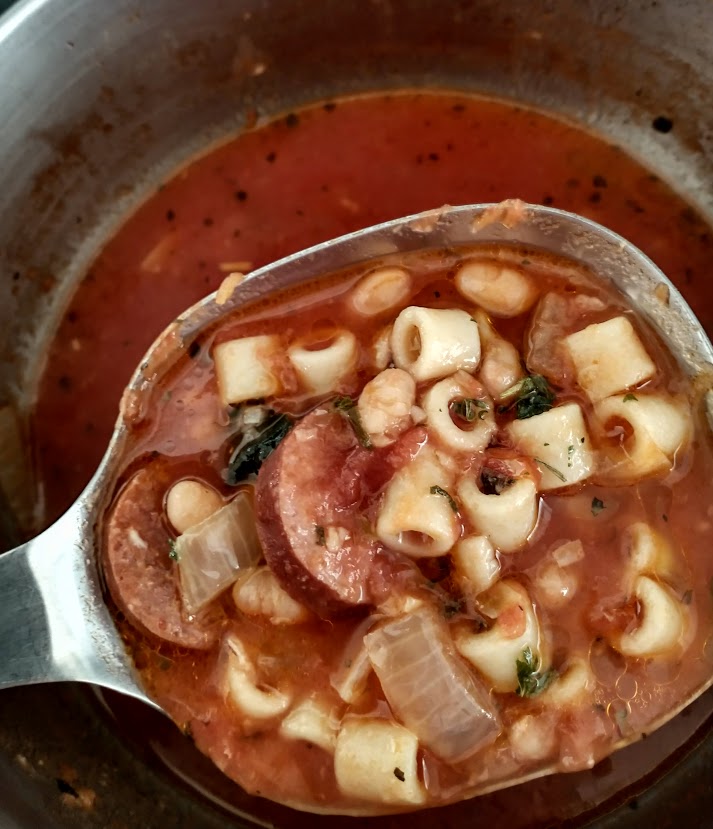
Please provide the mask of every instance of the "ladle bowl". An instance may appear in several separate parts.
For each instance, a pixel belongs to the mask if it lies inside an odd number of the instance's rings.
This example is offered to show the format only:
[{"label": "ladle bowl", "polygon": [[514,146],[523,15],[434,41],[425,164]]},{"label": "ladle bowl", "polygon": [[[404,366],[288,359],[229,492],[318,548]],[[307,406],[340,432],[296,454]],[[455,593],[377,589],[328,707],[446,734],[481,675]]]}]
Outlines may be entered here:
[{"label": "ladle bowl", "polygon": [[158,337],[129,382],[109,447],[94,477],[69,511],[41,535],[0,556],[0,687],[70,680],[97,684],[149,702],[105,600],[99,546],[102,517],[124,463],[130,424],[140,418],[150,390],[204,330],[238,308],[282,289],[354,264],[395,253],[493,243],[521,245],[564,256],[591,268],[601,278],[610,280],[650,322],[690,377],[700,377],[710,421],[707,378],[713,363],[713,348],[703,329],[676,288],[649,259],[625,239],[587,219],[560,210],[513,201],[497,205],[485,204],[442,208],[380,224],[307,249],[252,272],[222,305],[213,294],[190,308]]}]

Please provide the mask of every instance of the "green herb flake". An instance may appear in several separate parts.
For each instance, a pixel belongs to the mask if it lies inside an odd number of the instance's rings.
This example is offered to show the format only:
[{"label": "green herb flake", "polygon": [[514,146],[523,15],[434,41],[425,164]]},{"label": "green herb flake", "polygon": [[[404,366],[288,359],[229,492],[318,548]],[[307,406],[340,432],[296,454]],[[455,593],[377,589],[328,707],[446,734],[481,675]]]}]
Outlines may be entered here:
[{"label": "green herb flake", "polygon": [[452,497],[448,491],[437,485],[430,486],[430,493],[432,494],[439,495],[446,498],[451,508],[454,512],[458,512],[458,507],[455,501]]},{"label": "green herb flake", "polygon": [[481,420],[487,415],[488,407],[487,403],[483,400],[472,398],[465,398],[460,400],[454,401],[450,404],[450,410],[452,414],[464,420],[470,424],[477,418]]},{"label": "green herb flake", "polygon": [[169,539],[168,546],[169,544],[169,558],[174,561],[179,561],[179,555],[177,549],[175,540]]},{"label": "green herb flake", "polygon": [[593,516],[597,516],[605,507],[604,503],[600,498],[594,497],[591,503],[591,511]]},{"label": "green herb flake", "polygon": [[539,464],[543,466],[560,480],[566,484],[567,480],[563,473],[554,467],[543,460],[539,458],[535,457],[534,460]]},{"label": "green herb flake", "polygon": [[326,541],[325,530],[323,526],[319,525],[315,525],[315,531],[316,543],[320,546],[326,546]]},{"label": "green herb flake", "polygon": [[339,396],[334,399],[333,404],[334,408],[348,418],[359,442],[364,448],[371,450],[373,446],[370,436],[366,431],[363,426],[356,402],[350,396]]},{"label": "green herb flake", "polygon": [[572,466],[572,460],[574,453],[575,449],[575,445],[569,445],[567,450],[567,454],[568,460],[567,465],[570,469]]},{"label": "green herb flake", "polygon": [[638,398],[632,393],[628,393],[623,397],[623,402],[639,401],[638,400]]},{"label": "green herb flake", "polygon": [[400,768],[396,767],[395,767],[393,772],[395,777],[400,781],[403,782],[405,781],[405,774]]},{"label": "green herb flake", "polygon": [[512,399],[510,406],[514,405],[517,419],[526,419],[548,411],[552,406],[555,399],[555,395],[546,378],[541,375],[531,375],[519,381],[502,393],[501,399],[506,400]]},{"label": "green herb flake", "polygon": [[518,684],[517,695],[524,697],[531,697],[536,696],[546,689],[555,677],[555,671],[551,668],[541,674],[540,669],[540,660],[533,655],[531,648],[527,646],[523,651],[521,657],[516,662]]},{"label": "green herb flake", "polygon": [[246,443],[240,442],[233,450],[230,456],[225,476],[226,482],[233,487],[246,479],[249,474],[257,473],[262,464],[289,432],[294,422],[288,415],[272,412],[263,424],[257,436]]}]

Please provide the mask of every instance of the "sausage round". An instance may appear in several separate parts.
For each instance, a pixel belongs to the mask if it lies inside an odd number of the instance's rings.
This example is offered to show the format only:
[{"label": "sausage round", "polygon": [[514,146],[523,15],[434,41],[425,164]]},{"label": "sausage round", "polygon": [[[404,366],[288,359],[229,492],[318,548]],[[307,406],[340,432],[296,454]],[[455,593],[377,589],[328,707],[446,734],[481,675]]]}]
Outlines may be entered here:
[{"label": "sausage round", "polygon": [[360,446],[349,421],[339,413],[321,408],[304,417],[261,467],[256,488],[256,512],[258,532],[267,562],[288,594],[324,618],[371,603],[381,598],[388,581],[411,568],[401,555],[384,549],[370,530],[365,515],[376,494],[392,471],[386,452],[370,451]]},{"label": "sausage round", "polygon": [[184,613],[177,585],[175,566],[169,556],[169,537],[162,520],[164,495],[172,481],[167,468],[159,462],[154,462],[135,473],[124,486],[106,520],[104,531],[104,572],[111,595],[119,608],[131,623],[157,637],[187,648],[207,649],[216,641],[222,627],[223,615],[219,608],[211,608],[191,618]]}]

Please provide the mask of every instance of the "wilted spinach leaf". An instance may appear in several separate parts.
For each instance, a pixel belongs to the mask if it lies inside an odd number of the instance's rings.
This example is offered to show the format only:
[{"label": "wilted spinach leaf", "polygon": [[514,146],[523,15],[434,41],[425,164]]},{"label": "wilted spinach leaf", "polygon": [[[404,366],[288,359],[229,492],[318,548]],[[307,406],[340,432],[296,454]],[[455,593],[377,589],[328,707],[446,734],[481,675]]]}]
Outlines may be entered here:
[{"label": "wilted spinach leaf", "polygon": [[246,442],[240,442],[233,450],[229,459],[225,477],[227,483],[233,486],[245,479],[249,474],[257,473],[261,465],[274,450],[288,433],[293,425],[292,419],[287,415],[273,412],[262,425],[256,437]]}]

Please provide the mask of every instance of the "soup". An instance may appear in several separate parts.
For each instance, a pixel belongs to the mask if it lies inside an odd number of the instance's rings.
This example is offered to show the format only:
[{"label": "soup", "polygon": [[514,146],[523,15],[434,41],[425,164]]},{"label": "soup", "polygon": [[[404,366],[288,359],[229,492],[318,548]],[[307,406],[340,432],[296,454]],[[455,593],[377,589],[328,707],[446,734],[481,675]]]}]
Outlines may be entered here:
[{"label": "soup", "polygon": [[711,583],[709,495],[710,447],[697,395],[657,337],[611,288],[571,262],[512,247],[478,248],[404,255],[338,273],[244,309],[189,346],[187,356],[153,392],[147,415],[135,423],[131,456],[104,526],[105,570],[110,591],[125,619],[124,630],[148,691],[219,767],[248,791],[307,811],[367,815],[449,803],[544,773],[583,769],[662,723],[710,681]]},{"label": "soup", "polygon": [[[156,189],[102,250],[73,296],[50,348],[33,418],[34,450],[49,523],[68,507],[95,471],[110,437],[121,393],[151,340],[177,314],[218,285],[229,267],[258,266],[319,241],[379,221],[442,204],[472,203],[518,196],[535,203],[551,204],[594,218],[632,240],[659,265],[684,294],[708,332],[712,332],[707,276],[712,249],[709,226],[666,182],[615,145],[572,124],[509,103],[450,93],[405,92],[326,102],[262,124],[198,158]],[[641,745],[616,754],[587,774],[548,777],[517,789],[480,798],[477,807],[488,825],[515,827],[557,822],[585,813],[649,775],[688,740],[711,712],[706,701]],[[185,739],[176,739],[164,719],[125,698],[107,693],[104,698],[112,713],[110,728],[119,730],[138,755],[171,772],[173,782],[187,781],[234,813],[253,813],[280,825],[300,826],[317,822],[250,798],[206,767]],[[470,818],[470,804],[438,813],[449,826]],[[69,410],[74,413],[57,428],[57,413]],[[659,677],[664,684],[677,674],[675,666]],[[425,827],[429,815],[408,819]],[[149,256],[159,245],[164,257]]]}]

